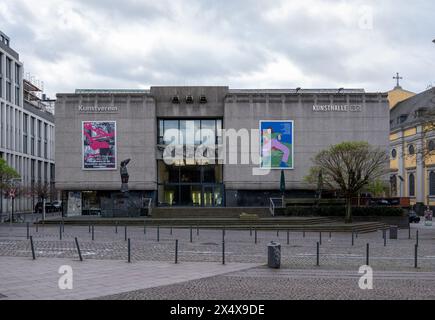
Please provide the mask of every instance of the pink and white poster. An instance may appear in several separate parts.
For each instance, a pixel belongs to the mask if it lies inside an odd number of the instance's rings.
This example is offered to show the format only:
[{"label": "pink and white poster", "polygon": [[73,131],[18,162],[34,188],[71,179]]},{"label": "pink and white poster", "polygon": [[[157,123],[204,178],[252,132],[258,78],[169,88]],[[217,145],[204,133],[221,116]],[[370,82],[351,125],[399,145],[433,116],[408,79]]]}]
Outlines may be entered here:
[{"label": "pink and white poster", "polygon": [[83,170],[112,170],[116,169],[116,121],[82,121],[82,128],[83,150]]}]

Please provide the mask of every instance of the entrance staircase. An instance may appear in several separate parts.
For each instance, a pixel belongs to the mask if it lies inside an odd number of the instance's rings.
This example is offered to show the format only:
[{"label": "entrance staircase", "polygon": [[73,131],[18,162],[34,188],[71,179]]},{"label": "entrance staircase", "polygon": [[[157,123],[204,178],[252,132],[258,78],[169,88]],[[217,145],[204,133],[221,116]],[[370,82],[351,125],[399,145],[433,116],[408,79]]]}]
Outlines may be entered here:
[{"label": "entrance staircase", "polygon": [[266,217],[270,217],[271,215],[268,208],[262,207],[157,207],[153,209],[152,214],[152,218],[155,219],[169,218],[173,219],[196,218],[239,218],[240,215],[244,213],[251,215],[256,215],[260,218]]},{"label": "entrance staircase", "polygon": [[174,207],[168,208],[154,208],[151,217],[123,218],[104,218],[96,216],[84,216],[65,218],[55,218],[45,221],[45,224],[58,224],[61,222],[71,225],[120,225],[153,226],[181,228],[199,227],[203,229],[222,229],[220,228],[231,229],[282,230],[316,232],[354,232],[363,233],[372,232],[387,228],[386,224],[379,222],[358,222],[350,224],[345,224],[342,218],[316,217],[272,217],[268,208],[244,208],[240,207],[234,208],[178,208]]}]

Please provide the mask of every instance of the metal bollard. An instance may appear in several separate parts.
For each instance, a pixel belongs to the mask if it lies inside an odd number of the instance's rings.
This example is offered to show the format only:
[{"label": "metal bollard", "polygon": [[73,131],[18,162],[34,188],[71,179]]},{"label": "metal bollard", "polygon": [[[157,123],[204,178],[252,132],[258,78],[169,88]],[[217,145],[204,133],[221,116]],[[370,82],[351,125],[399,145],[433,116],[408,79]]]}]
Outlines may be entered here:
[{"label": "metal bollard", "polygon": [[277,228],[276,232],[276,236],[279,237],[279,230]]},{"label": "metal bollard", "polygon": [[80,261],[83,261],[82,254],[81,256],[81,251],[79,245],[77,237],[75,237],[75,241],[79,257]]},{"label": "metal bollard", "polygon": [[316,258],[316,264],[318,267],[320,263],[319,259],[320,260],[319,258],[320,254],[320,244],[321,243],[317,242]]},{"label": "metal bollard", "polygon": [[354,232],[352,229],[352,236],[351,241],[351,245],[354,246]]},{"label": "metal bollard", "polygon": [[319,232],[319,244],[322,245],[322,232]]},{"label": "metal bollard", "polygon": [[199,236],[199,226],[197,224],[197,236]]},{"label": "metal bollard", "polygon": [[415,244],[415,250],[414,254],[415,252],[414,259],[414,267],[417,268],[418,268],[418,246],[419,245]]},{"label": "metal bollard", "polygon": [[65,225],[63,221],[62,222],[62,231],[64,234],[65,230]]},{"label": "metal bollard", "polygon": [[366,265],[369,266],[369,243],[367,243],[366,248]]},{"label": "metal bollard", "polygon": [[222,264],[225,265],[225,241],[223,241],[222,244]]},{"label": "metal bollard", "polygon": [[173,233],[173,228],[171,225],[170,230],[170,234],[172,237]]},{"label": "metal bollard", "polygon": [[384,248],[386,245],[386,240],[387,242],[386,235],[386,229],[384,229],[383,232],[384,244]]},{"label": "metal bollard", "polygon": [[419,243],[419,233],[417,229],[416,231],[416,243],[417,247]]},{"label": "metal bollard", "polygon": [[118,222],[116,222],[115,227],[115,234],[119,233],[118,232]]},{"label": "metal bollard", "polygon": [[34,237],[30,236],[30,240],[32,255],[33,260],[36,260],[36,257],[34,247],[33,238]]},{"label": "metal bollard", "polygon": [[38,234],[38,225],[40,224],[36,223],[36,231]]},{"label": "metal bollard", "polygon": [[161,241],[160,240],[160,228],[161,227],[157,226],[157,242]]},{"label": "metal bollard", "polygon": [[132,262],[131,261],[131,245],[130,238],[128,238],[128,263]]},{"label": "metal bollard", "polygon": [[178,262],[178,240],[179,239],[175,240],[175,264],[179,263]]},{"label": "metal bollard", "polygon": [[27,229],[27,239],[29,239],[30,233],[29,227],[29,223],[28,221],[26,225]]},{"label": "metal bollard", "polygon": [[59,239],[62,240],[62,227],[63,226],[59,225]]},{"label": "metal bollard", "polygon": [[250,226],[250,235],[252,238],[252,226]]},{"label": "metal bollard", "polygon": [[289,231],[287,228],[287,244],[288,246],[290,241],[289,236]]},{"label": "metal bollard", "polygon": [[143,232],[145,236],[146,233],[146,225],[144,220],[144,224],[143,229],[144,227]]},{"label": "metal bollard", "polygon": [[408,232],[408,239],[411,239],[411,229],[409,225]]},{"label": "metal bollard", "polygon": [[124,229],[126,230],[124,230],[125,232],[124,231],[125,235],[125,241],[127,241],[127,227],[126,225]]},{"label": "metal bollard", "polygon": [[222,229],[222,242],[225,241],[225,231],[226,230]]},{"label": "metal bollard", "polygon": [[254,232],[255,234],[255,244],[257,244],[257,230],[256,227]]},{"label": "metal bollard", "polygon": [[190,242],[192,243],[193,242],[192,227],[191,225],[190,227]]},{"label": "metal bollard", "polygon": [[94,235],[94,225],[92,225],[92,240],[93,242],[95,238]]}]

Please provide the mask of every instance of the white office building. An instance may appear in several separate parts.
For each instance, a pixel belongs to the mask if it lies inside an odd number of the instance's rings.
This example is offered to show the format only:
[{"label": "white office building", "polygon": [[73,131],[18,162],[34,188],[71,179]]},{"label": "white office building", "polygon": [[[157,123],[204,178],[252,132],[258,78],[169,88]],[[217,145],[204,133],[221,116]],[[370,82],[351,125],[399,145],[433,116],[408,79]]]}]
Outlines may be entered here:
[{"label": "white office building", "polygon": [[[19,54],[10,48],[10,39],[0,31],[0,157],[6,160],[8,164],[16,170],[21,176],[21,186],[25,186],[27,190],[31,190],[31,186],[39,182],[54,185],[54,115],[47,102],[42,100],[42,92],[35,83],[23,79],[23,65],[19,59]],[[28,191],[20,195],[15,201],[15,212],[31,212],[37,200],[33,193]],[[11,200],[6,197],[3,190],[0,200],[0,214],[4,215],[11,210]]]}]

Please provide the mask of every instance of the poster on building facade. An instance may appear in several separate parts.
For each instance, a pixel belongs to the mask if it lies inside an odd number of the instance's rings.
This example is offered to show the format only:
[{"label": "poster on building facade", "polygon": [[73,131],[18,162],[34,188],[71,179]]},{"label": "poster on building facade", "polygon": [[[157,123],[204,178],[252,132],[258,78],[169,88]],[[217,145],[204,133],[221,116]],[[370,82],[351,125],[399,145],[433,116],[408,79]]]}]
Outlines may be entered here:
[{"label": "poster on building facade", "polygon": [[292,120],[262,120],[260,123],[260,161],[261,159],[260,167],[266,169],[293,169],[294,165],[293,161],[294,157],[294,145],[293,141],[294,123]]},{"label": "poster on building facade", "polygon": [[71,192],[68,192],[68,199],[67,204],[68,202],[67,209],[67,216],[69,217],[76,216],[80,216],[82,213],[82,201],[81,192],[75,191]]},{"label": "poster on building facade", "polygon": [[116,121],[82,121],[83,165],[83,170],[112,170],[116,169]]}]

